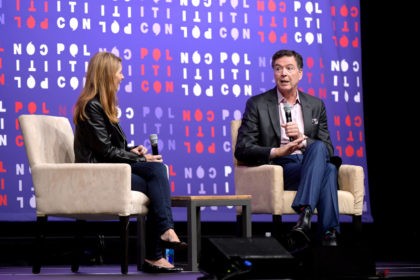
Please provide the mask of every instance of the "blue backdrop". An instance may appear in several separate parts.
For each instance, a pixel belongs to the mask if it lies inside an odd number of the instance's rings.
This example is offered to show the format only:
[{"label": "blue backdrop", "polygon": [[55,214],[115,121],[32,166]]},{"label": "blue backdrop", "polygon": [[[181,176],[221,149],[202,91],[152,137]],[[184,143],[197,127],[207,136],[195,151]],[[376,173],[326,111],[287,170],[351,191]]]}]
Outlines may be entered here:
[{"label": "blue backdrop", "polygon": [[[148,138],[152,132],[159,135],[159,149],[170,168],[170,182],[173,195],[190,194],[194,195],[233,194],[232,153],[230,145],[230,121],[241,117],[247,99],[274,86],[272,70],[270,66],[271,55],[280,48],[293,48],[304,55],[304,76],[301,82],[301,89],[324,100],[327,106],[331,134],[337,155],[342,157],[344,163],[362,165],[365,169],[366,196],[363,221],[371,222],[364,136],[362,89],[361,33],[359,1],[351,0],[322,1],[222,0],[214,1],[186,0],[136,1],[132,0],[40,1],[26,0],[0,1],[0,220],[28,221],[35,219],[33,186],[17,117],[23,113],[58,115],[72,118],[72,108],[81,90],[88,61],[95,52],[103,50],[111,51],[123,58],[123,72],[125,76],[119,92],[120,120],[130,142],[150,146]],[[226,207],[203,208],[203,219],[211,221],[234,220],[233,209]],[[174,208],[175,220],[186,220],[185,209]],[[269,219],[263,215],[254,219]]]}]

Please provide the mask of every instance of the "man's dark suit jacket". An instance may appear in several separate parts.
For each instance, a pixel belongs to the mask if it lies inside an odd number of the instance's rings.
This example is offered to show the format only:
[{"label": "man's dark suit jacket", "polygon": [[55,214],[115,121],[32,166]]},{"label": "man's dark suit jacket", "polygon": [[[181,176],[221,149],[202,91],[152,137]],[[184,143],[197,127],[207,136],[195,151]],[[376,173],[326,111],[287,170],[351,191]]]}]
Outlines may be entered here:
[{"label": "man's dark suit jacket", "polygon": [[[242,123],[238,131],[238,136],[235,151],[235,156],[237,160],[243,164],[250,165],[260,165],[270,163],[269,155],[271,149],[280,146],[281,131],[279,113],[277,91],[276,87],[272,89],[248,99],[245,110],[243,114]],[[304,123],[304,135],[308,136],[307,145],[310,145],[315,140],[320,140],[326,143],[331,157],[334,151],[330,136],[328,129],[326,108],[324,102],[320,99],[303,92],[299,91],[299,98],[302,106]]]}]

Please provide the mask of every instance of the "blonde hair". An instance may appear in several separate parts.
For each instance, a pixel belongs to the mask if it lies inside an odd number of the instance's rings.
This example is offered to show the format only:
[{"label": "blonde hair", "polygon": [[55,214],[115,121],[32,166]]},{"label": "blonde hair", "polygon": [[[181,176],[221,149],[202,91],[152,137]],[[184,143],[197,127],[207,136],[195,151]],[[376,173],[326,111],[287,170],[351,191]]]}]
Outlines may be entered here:
[{"label": "blonde hair", "polygon": [[76,125],[79,120],[85,120],[89,118],[86,113],[85,110],[87,103],[97,95],[99,95],[100,102],[107,116],[112,123],[118,123],[117,110],[118,101],[117,96],[118,84],[116,81],[116,74],[121,64],[122,60],[121,58],[109,52],[98,52],[90,59],[85,77],[86,79],[84,87],[75,105],[74,112],[73,121]]}]

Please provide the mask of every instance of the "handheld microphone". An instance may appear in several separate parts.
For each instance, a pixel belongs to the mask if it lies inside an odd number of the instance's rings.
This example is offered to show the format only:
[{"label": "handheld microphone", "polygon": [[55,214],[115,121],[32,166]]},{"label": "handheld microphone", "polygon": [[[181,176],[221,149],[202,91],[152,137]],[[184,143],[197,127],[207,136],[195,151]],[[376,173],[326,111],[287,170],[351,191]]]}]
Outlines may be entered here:
[{"label": "handheld microphone", "polygon": [[149,138],[150,140],[152,150],[152,154],[154,155],[158,155],[159,154],[158,149],[158,138],[157,134],[150,134]]},{"label": "handheld microphone", "polygon": [[[291,112],[291,108],[287,102],[284,106],[285,113],[286,119],[287,124],[288,122],[292,122]],[[290,142],[294,140],[292,137],[289,137],[289,140]]]}]

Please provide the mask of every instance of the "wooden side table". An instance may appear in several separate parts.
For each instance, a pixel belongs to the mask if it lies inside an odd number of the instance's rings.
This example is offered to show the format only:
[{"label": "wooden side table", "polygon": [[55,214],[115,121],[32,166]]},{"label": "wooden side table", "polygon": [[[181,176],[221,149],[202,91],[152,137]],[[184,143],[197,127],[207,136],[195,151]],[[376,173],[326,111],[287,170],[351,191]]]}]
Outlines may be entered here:
[{"label": "wooden side table", "polygon": [[188,262],[186,270],[194,271],[198,271],[198,258],[200,254],[201,244],[201,211],[200,207],[207,206],[242,206],[242,222],[241,220],[242,237],[251,238],[252,236],[251,221],[251,195],[199,195],[195,196],[173,196],[171,199],[173,207],[187,207],[187,222],[188,244]]}]

